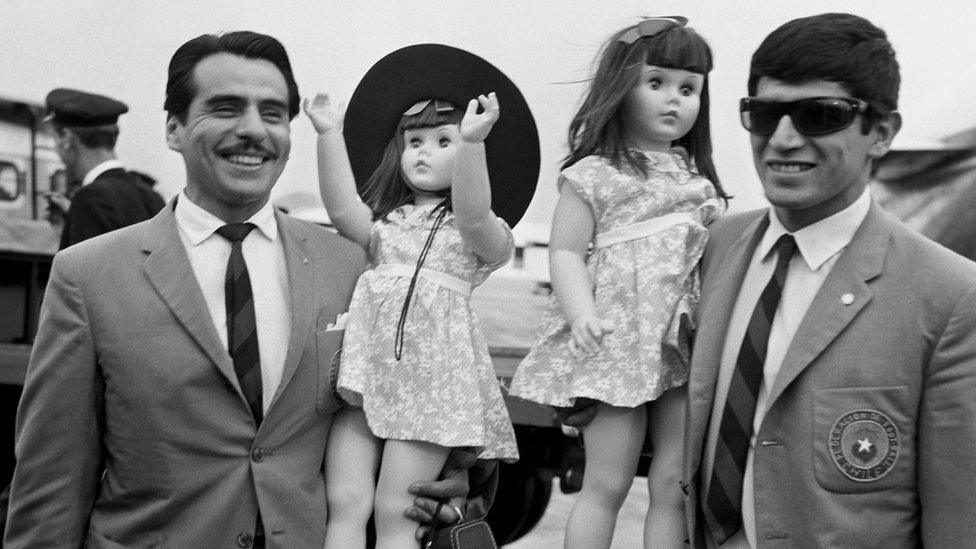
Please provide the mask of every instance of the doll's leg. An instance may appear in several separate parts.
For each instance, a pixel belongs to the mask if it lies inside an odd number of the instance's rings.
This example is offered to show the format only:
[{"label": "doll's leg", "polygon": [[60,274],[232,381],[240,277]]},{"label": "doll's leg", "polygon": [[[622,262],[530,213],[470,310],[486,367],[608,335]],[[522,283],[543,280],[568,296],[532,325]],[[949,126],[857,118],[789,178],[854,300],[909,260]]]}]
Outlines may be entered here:
[{"label": "doll's leg", "polygon": [[609,548],[612,540],[618,511],[623,503],[633,482],[646,429],[646,412],[644,407],[624,408],[600,404],[595,419],[583,429],[586,461],[582,489],[570,515],[566,532],[565,545],[566,549],[586,549]]},{"label": "doll's leg", "polygon": [[376,549],[401,549],[420,546],[415,536],[418,524],[404,516],[405,510],[411,506],[415,497],[408,492],[408,487],[416,481],[436,480],[446,461],[450,449],[426,442],[412,441],[388,440],[385,444],[376,495],[375,508],[375,520],[377,535]]},{"label": "doll's leg", "polygon": [[644,548],[682,548],[687,537],[683,497],[680,484],[682,474],[685,414],[687,403],[686,386],[668,390],[648,406],[648,428],[653,450],[653,456],[648,474],[650,504],[645,524]]},{"label": "doll's leg", "polygon": [[336,415],[327,441],[325,461],[325,472],[328,518],[324,549],[357,548],[366,548],[367,523],[372,512],[372,497],[375,487],[376,472],[384,441],[373,436],[368,427],[364,413],[361,409],[345,408]]}]

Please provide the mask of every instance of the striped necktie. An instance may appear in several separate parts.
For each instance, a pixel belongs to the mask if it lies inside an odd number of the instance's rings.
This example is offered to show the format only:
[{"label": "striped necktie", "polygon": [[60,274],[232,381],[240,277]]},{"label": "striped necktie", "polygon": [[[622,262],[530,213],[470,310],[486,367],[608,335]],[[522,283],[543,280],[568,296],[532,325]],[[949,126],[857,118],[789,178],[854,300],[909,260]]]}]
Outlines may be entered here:
[{"label": "striped necktie", "polygon": [[753,428],[758,393],[761,385],[770,329],[775,315],[787,274],[790,261],[796,249],[796,244],[792,235],[784,234],[776,241],[777,261],[773,276],[763,291],[749,321],[748,328],[739,352],[722,415],[714,458],[713,468],[704,507],[706,521],[716,542],[722,544],[742,528],[741,504],[743,489],[743,480]]},{"label": "striped necktie", "polygon": [[255,225],[248,223],[225,224],[215,232],[232,243],[232,246],[225,277],[225,297],[228,343],[228,347],[242,391],[249,405],[256,422],[259,426],[263,418],[262,397],[262,382],[255,312],[251,285],[248,270],[242,254],[242,242]]}]

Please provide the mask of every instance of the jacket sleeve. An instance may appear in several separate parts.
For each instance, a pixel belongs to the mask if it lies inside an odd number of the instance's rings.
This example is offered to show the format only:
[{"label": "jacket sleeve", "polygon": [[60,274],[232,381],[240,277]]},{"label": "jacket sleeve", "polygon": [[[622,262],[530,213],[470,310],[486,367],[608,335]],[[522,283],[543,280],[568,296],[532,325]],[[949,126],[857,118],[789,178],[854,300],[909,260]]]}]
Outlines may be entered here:
[{"label": "jacket sleeve", "polygon": [[952,314],[939,337],[925,373],[924,390],[919,412],[918,437],[918,479],[923,545],[927,547],[957,547],[976,539],[976,456],[976,349],[976,287],[972,287],[959,298]]},{"label": "jacket sleeve", "polygon": [[17,462],[12,482],[5,542],[7,548],[34,547],[82,547],[87,535],[90,517],[103,468],[102,441],[104,383],[97,364],[90,324],[82,289],[72,275],[72,266],[63,253],[56,255],[42,306],[39,330],[35,341],[17,414],[15,451]]}]

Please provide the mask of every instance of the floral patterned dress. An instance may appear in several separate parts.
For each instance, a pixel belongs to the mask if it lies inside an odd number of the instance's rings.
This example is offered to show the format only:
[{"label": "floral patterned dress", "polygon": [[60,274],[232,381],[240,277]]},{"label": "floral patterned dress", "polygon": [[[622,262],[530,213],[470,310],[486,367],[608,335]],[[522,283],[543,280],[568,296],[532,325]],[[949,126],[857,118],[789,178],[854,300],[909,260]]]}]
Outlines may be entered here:
[{"label": "floral patterned dress", "polygon": [[[470,289],[484,282],[492,271],[503,265],[508,258],[493,265],[483,263],[463,242],[452,214],[448,213],[434,238],[417,281],[404,322],[401,357],[398,361],[394,353],[398,324],[415,266],[434,221],[433,207],[405,205],[374,224],[368,245],[373,267],[359,278],[349,309],[337,385],[339,394],[349,403],[363,408],[372,434],[383,439],[421,440],[447,447],[478,447],[481,457],[514,460],[518,455],[514,433],[479,323],[469,303]],[[509,231],[509,251],[515,248]]]},{"label": "floral patterned dress", "polygon": [[706,226],[725,210],[710,181],[690,171],[686,152],[677,146],[668,152],[643,152],[649,174],[647,179],[630,169],[619,171],[601,156],[588,156],[562,172],[559,185],[569,185],[590,208],[595,222],[595,239],[665,219],[652,233],[592,248],[586,262],[598,316],[614,325],[614,332],[604,336],[601,351],[592,357],[583,356],[570,346],[570,327],[554,294],[550,300],[542,320],[541,333],[513,378],[510,394],[532,401],[562,407],[574,406],[576,398],[587,397],[615,406],[634,407],[657,398],[666,390],[684,384],[688,378],[690,346],[689,332],[693,329],[699,294],[698,264],[707,239]]}]

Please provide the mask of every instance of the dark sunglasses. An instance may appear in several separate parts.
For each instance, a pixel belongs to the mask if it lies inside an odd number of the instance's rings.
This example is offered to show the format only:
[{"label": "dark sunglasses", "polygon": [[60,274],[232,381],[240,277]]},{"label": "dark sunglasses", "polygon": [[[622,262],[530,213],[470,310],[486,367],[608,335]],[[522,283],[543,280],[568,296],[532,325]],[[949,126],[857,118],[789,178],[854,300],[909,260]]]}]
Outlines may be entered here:
[{"label": "dark sunglasses", "polygon": [[676,27],[681,28],[686,26],[688,19],[681,16],[665,16],[661,17],[653,17],[647,18],[632,27],[616,40],[626,44],[631,44],[641,38],[654,36],[665,30]]},{"label": "dark sunglasses", "polygon": [[741,123],[746,130],[755,135],[766,136],[773,134],[783,116],[789,116],[796,130],[805,135],[812,136],[829,134],[849,127],[854,121],[859,113],[865,112],[869,107],[868,103],[860,99],[845,97],[812,97],[789,102],[770,101],[751,97],[740,99]]}]

